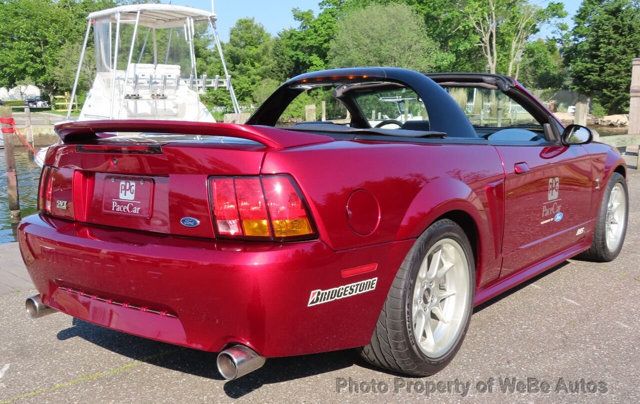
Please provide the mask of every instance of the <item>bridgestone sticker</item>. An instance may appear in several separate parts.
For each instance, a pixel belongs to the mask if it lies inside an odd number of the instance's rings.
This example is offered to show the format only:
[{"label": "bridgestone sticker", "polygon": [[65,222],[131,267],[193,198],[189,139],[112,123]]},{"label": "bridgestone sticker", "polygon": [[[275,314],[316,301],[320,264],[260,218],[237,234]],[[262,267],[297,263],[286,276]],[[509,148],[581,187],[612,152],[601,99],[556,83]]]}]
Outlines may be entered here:
[{"label": "bridgestone sticker", "polygon": [[375,290],[377,283],[377,278],[373,278],[334,288],[325,290],[318,289],[311,292],[308,303],[308,307],[309,307],[334,301],[361,294]]}]

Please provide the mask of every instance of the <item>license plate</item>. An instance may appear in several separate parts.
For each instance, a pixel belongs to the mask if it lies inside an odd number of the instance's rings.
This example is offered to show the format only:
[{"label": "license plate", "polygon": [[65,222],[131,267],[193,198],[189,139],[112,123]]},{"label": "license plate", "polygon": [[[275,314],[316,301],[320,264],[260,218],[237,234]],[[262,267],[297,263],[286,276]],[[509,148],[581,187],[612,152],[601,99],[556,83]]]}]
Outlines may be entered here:
[{"label": "license plate", "polygon": [[152,179],[145,178],[123,177],[107,176],[105,179],[103,193],[103,212],[111,214],[147,218],[151,217],[151,209],[153,194],[154,183]]}]

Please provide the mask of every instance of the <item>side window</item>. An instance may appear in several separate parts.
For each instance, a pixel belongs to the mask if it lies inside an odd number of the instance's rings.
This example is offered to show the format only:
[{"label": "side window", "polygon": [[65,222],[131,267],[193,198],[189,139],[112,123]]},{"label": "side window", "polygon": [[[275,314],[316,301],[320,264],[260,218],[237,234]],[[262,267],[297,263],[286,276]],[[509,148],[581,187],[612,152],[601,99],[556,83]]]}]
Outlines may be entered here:
[{"label": "side window", "polygon": [[444,88],[461,107],[480,136],[493,141],[539,142],[544,141],[544,126],[518,103],[499,90],[482,87],[458,87],[452,86]]}]

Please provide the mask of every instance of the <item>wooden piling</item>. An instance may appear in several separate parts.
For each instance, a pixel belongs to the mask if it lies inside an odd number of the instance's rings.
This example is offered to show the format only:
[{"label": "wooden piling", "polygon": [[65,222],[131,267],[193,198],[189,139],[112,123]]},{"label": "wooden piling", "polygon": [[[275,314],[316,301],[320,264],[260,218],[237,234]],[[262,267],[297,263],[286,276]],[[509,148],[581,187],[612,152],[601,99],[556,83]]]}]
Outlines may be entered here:
[{"label": "wooden piling", "polygon": [[10,219],[12,223],[18,223],[20,220],[20,210],[18,184],[13,139],[11,135],[14,134],[14,127],[15,123],[10,110],[4,109],[0,109],[0,125],[4,143],[4,149],[6,166],[7,182],[7,191],[8,203],[10,214]]},{"label": "wooden piling", "polygon": [[34,146],[34,138],[32,124],[31,114],[30,107],[26,106],[24,110],[26,116],[27,132],[27,143],[31,145],[31,148],[28,148],[28,152],[30,157],[32,158],[33,154],[31,150],[33,150]]},{"label": "wooden piling", "polygon": [[585,126],[587,125],[588,107],[588,106],[587,102],[583,101],[578,101],[575,106],[574,121],[575,124]]},{"label": "wooden piling", "polygon": [[305,121],[310,122],[315,122],[317,119],[316,110],[316,106],[315,104],[305,105]]},{"label": "wooden piling", "polygon": [[629,134],[634,135],[640,134],[640,58],[633,59],[632,72],[632,78],[630,90],[630,99],[629,122]]},{"label": "wooden piling", "polygon": [[[635,58],[632,63],[632,77],[630,91],[629,128],[629,135],[640,135],[640,58]],[[638,145],[636,168],[640,170],[640,145]]]}]

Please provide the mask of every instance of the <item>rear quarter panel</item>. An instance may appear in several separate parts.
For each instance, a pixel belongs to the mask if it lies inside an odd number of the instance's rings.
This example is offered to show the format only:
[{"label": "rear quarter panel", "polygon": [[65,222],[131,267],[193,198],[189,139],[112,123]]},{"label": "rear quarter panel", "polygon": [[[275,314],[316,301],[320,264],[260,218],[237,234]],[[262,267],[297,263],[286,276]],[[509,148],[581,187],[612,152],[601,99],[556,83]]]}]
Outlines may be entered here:
[{"label": "rear quarter panel", "polygon": [[[479,286],[494,279],[499,275],[504,206],[504,172],[500,158],[492,146],[470,144],[460,145],[437,143],[424,144],[340,141],[325,144],[267,153],[261,173],[289,173],[294,176],[310,204],[320,237],[333,249],[340,250],[416,238],[439,217],[453,211],[462,211],[472,218],[477,228],[479,242],[476,244]],[[349,201],[355,191],[364,192],[372,196],[377,203],[350,206]],[[361,221],[378,224],[368,235],[357,231],[358,217]]]}]

